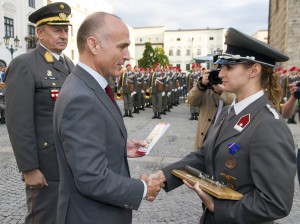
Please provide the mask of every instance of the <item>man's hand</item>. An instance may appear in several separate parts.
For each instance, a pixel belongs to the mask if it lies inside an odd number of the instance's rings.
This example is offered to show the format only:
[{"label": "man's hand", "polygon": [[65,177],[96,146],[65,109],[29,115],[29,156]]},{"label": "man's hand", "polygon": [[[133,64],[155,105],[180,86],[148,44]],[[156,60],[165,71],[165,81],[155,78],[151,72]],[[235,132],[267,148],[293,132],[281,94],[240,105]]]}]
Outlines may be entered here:
[{"label": "man's hand", "polygon": [[295,93],[298,87],[297,84],[297,82],[292,82],[294,83],[289,84],[289,90],[291,94],[291,97],[294,97],[294,93]]},{"label": "man's hand", "polygon": [[23,172],[25,183],[28,186],[33,189],[42,188],[45,186],[48,186],[48,184],[42,172],[38,169],[36,169],[32,170]]},{"label": "man's hand", "polygon": [[196,182],[194,186],[187,182],[188,181],[183,180],[184,184],[196,192],[202,201],[209,211],[214,212],[214,201],[213,197],[208,194],[199,188],[199,182]]},{"label": "man's hand", "polygon": [[139,148],[147,145],[144,141],[138,140],[128,140],[127,143],[127,157],[132,158],[134,158],[144,156],[144,154],[139,154],[137,151]]},{"label": "man's hand", "polygon": [[209,72],[211,71],[205,71],[202,77],[201,83],[206,86],[209,84],[209,79],[208,81]]},{"label": "man's hand", "polygon": [[150,201],[154,201],[157,195],[161,189],[162,188],[165,186],[163,182],[164,181],[159,180],[155,180],[153,179],[150,184],[147,182],[148,180],[147,176],[143,174],[140,178],[142,180],[147,184],[147,193],[145,197],[146,200]]}]

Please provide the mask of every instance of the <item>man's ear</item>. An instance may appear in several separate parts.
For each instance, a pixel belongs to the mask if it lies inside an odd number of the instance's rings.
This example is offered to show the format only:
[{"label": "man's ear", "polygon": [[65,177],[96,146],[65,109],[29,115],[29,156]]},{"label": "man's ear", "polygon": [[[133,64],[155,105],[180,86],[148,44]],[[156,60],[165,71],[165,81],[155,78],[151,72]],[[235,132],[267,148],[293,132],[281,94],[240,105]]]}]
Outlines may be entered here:
[{"label": "man's ear", "polygon": [[99,44],[98,41],[94,38],[93,37],[89,37],[87,40],[87,45],[90,51],[93,55],[97,55],[98,53]]}]

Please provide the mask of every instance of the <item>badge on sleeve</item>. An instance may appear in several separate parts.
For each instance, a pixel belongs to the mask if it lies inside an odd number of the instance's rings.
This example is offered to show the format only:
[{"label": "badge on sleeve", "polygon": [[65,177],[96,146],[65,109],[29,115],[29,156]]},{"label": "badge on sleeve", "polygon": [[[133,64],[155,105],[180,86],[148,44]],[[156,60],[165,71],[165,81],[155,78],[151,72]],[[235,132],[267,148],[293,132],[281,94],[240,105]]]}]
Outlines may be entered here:
[{"label": "badge on sleeve", "polygon": [[51,96],[54,101],[56,100],[59,94],[59,90],[57,89],[51,89]]},{"label": "badge on sleeve", "polygon": [[247,115],[242,116],[234,127],[234,129],[240,132],[244,130],[243,129],[250,123],[250,114],[245,114]]}]

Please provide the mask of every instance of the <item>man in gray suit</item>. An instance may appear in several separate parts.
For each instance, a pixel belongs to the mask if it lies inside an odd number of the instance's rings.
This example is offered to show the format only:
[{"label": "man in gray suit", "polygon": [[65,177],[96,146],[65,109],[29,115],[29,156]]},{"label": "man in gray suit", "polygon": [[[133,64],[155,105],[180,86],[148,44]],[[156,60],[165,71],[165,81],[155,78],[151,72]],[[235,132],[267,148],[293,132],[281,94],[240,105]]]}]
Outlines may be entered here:
[{"label": "man in gray suit", "polygon": [[154,199],[163,184],[158,180],[152,185],[147,187],[144,176],[144,181],[137,179],[130,178],[130,174],[127,157],[138,157],[137,148],[146,144],[139,141],[127,141],[127,133],[120,110],[113,97],[111,90],[107,84],[108,77],[120,75],[120,71],[125,61],[130,59],[128,47],[130,43],[128,27],[117,16],[103,12],[96,12],[87,17],[78,30],[77,39],[77,44],[80,56],[80,61],[66,80],[55,106],[54,119],[54,139],[57,151],[61,181],[59,188],[57,219],[57,224],[82,224],[107,223],[126,224],[132,222],[132,209],[137,210],[143,198]]},{"label": "man in gray suit", "polygon": [[[70,23],[68,17],[71,12],[70,7],[65,3],[53,3],[41,8],[33,13],[29,17],[29,21],[36,24],[37,28],[36,30],[40,43],[37,48],[28,53],[16,57],[10,64],[7,70],[5,95],[6,99],[6,119],[9,136],[15,155],[17,164],[20,171],[23,175],[26,186],[26,194],[28,213],[24,223],[32,223],[53,224],[55,221],[59,180],[58,164],[57,160],[56,151],[53,139],[53,111],[55,102],[64,81],[75,65],[61,52],[67,47],[68,39],[68,26]],[[63,62],[58,61],[61,57]]]}]

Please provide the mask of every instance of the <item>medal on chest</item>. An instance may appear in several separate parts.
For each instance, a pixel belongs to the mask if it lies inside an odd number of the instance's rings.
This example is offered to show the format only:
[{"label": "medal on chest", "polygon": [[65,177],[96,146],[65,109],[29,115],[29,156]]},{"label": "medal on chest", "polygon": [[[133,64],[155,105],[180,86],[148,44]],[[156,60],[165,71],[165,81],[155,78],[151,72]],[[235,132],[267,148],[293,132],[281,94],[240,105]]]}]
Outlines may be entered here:
[{"label": "medal on chest", "polygon": [[59,94],[59,90],[57,89],[51,89],[51,96],[54,101],[56,101],[57,98]]},{"label": "medal on chest", "polygon": [[230,142],[229,144],[228,142],[228,149],[230,154],[228,158],[227,158],[225,162],[225,166],[229,169],[234,169],[236,166],[236,161],[233,156],[239,149],[240,147],[238,144]]}]

